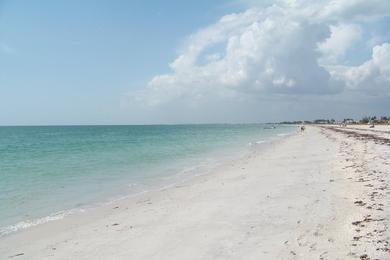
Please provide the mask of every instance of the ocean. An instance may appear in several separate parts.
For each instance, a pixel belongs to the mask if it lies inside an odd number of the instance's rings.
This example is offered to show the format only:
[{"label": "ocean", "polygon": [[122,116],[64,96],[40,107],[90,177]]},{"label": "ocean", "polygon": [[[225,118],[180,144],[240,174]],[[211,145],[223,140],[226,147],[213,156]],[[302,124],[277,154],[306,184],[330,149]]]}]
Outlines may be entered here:
[{"label": "ocean", "polygon": [[228,159],[236,158],[250,151],[253,147],[290,133],[296,130],[294,126],[258,124],[217,124],[215,125],[163,125],[131,126],[36,126],[0,127],[0,236],[24,228],[63,217],[67,214],[113,200],[121,197],[171,185],[200,174],[205,174],[212,168]]}]

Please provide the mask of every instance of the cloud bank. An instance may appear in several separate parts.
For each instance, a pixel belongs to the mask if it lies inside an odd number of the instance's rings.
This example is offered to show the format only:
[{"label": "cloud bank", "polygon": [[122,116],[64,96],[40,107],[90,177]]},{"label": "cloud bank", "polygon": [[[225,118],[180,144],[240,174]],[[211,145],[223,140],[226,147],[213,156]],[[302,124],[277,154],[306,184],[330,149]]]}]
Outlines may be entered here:
[{"label": "cloud bank", "polygon": [[[390,14],[390,1],[334,0],[307,1],[301,0],[279,0],[265,7],[254,6],[243,12],[225,15],[214,24],[200,30],[187,37],[175,60],[169,64],[171,73],[154,76],[143,89],[129,92],[127,102],[134,109],[163,109],[167,107],[170,112],[180,109],[185,109],[201,111],[205,107],[218,103],[222,106],[239,106],[251,103],[272,105],[309,98],[322,100],[329,97],[346,101],[354,96],[365,95],[390,95],[390,43],[381,42],[374,45],[370,44],[376,35],[370,35],[370,30],[389,20]],[[371,57],[362,61],[363,57]]]}]

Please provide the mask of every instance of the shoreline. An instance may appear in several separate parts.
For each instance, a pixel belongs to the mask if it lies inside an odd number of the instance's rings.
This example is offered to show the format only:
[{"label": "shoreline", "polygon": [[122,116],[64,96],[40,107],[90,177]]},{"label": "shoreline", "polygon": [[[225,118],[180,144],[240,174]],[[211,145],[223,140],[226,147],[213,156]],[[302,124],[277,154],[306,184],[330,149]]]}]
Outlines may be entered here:
[{"label": "shoreline", "polygon": [[[190,182],[199,177],[210,174],[217,169],[226,165],[229,160],[238,161],[252,153],[253,153],[253,150],[263,149],[267,146],[296,133],[294,130],[287,133],[277,134],[272,137],[264,140],[248,143],[249,148],[241,148],[240,152],[235,151],[234,154],[220,154],[219,157],[213,159],[214,162],[203,163],[200,165],[194,165],[189,168],[182,169],[179,172],[169,176],[161,177],[149,184],[135,184],[145,186],[144,188],[137,190],[124,192],[111,197],[78,207],[56,211],[45,216],[22,221],[9,225],[0,227],[0,239],[6,237],[15,233],[22,232],[30,228],[45,224],[49,222],[61,220],[70,216],[83,214],[86,212],[108,206],[121,201],[153,192],[157,192]],[[235,150],[240,149],[236,147]]]},{"label": "shoreline", "polygon": [[[376,144],[369,140],[355,140],[344,133],[310,125],[305,133],[298,133],[271,143],[264,149],[258,149],[242,158],[216,168],[209,174],[198,176],[169,188],[149,192],[78,214],[10,234],[0,239],[0,256],[18,259],[94,259],[98,258],[135,259],[219,259],[234,258],[257,259],[262,257],[266,259],[336,259],[352,259],[366,257],[384,257],[387,252],[389,215],[387,197],[389,176],[382,176],[389,166],[380,164],[379,156],[387,162],[381,150],[387,151],[383,144]],[[363,208],[360,203],[368,203],[369,198],[382,205],[380,210]],[[372,233],[372,237],[377,236],[381,243],[372,243],[358,232]],[[361,174],[370,174],[372,188],[365,186],[366,182],[359,181]],[[366,190],[384,188],[381,196],[375,194]],[[374,161],[369,161],[370,156],[378,159]],[[366,168],[359,169],[361,163]]]}]

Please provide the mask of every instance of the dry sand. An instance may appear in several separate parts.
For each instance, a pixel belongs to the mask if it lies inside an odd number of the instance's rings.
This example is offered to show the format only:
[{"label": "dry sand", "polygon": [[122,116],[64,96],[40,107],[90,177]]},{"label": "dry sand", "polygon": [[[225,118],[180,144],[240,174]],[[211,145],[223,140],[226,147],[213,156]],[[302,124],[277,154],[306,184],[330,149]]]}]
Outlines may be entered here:
[{"label": "dry sand", "polygon": [[0,259],[217,259],[390,259],[389,207],[390,145],[383,140],[390,137],[390,133],[338,128],[308,127],[306,132],[293,135],[263,146],[241,159],[227,163],[208,174],[168,189],[150,192],[126,199],[15,233],[0,238]]}]

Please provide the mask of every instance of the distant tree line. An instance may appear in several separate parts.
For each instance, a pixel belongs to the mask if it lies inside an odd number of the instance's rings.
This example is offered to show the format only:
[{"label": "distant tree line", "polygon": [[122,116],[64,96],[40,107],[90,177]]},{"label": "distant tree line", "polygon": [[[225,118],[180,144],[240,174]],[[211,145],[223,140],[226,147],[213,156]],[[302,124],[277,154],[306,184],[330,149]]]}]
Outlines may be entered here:
[{"label": "distant tree line", "polygon": [[284,121],[279,123],[282,124],[344,124],[390,124],[390,116],[383,116],[379,117],[375,116],[365,116],[359,120],[357,120],[350,118],[346,118],[340,121],[338,121],[334,119],[317,119],[310,121]]},{"label": "distant tree line", "polygon": [[359,122],[367,124],[367,123],[382,124],[388,124],[390,120],[390,116],[388,117],[384,116],[378,117],[374,116],[370,117],[371,116],[364,116]]}]

